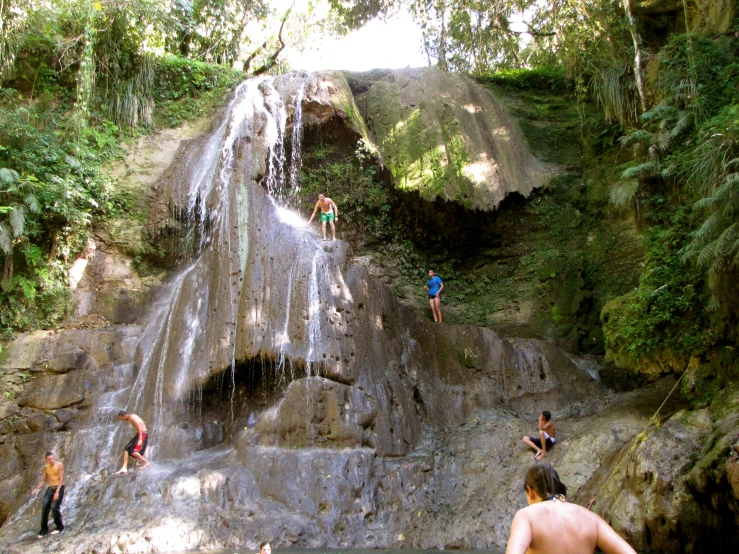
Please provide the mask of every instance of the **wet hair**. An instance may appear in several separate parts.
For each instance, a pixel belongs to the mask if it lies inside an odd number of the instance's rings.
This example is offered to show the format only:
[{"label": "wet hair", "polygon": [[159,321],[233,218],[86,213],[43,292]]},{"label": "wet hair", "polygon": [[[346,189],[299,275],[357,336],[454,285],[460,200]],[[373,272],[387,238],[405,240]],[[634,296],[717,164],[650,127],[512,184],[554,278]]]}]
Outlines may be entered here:
[{"label": "wet hair", "polygon": [[118,413],[118,417],[123,417],[129,414],[127,412],[126,410],[120,410]]},{"label": "wet hair", "polygon": [[270,541],[266,540],[262,542],[261,542],[259,546],[259,550],[261,551],[265,546],[270,545]]},{"label": "wet hair", "polygon": [[549,411],[545,410],[543,411],[542,412],[542,416],[544,417],[546,421],[549,421],[551,418],[551,414]]},{"label": "wet hair", "polygon": [[560,481],[558,473],[550,464],[544,462],[535,465],[530,468],[527,473],[524,484],[524,491],[527,487],[534,490],[542,499],[546,499],[554,495],[560,494],[567,495],[567,487]]},{"label": "wet hair", "polygon": [[50,451],[46,452],[45,457],[46,458],[50,457],[48,456],[52,456],[54,455],[53,452]]}]

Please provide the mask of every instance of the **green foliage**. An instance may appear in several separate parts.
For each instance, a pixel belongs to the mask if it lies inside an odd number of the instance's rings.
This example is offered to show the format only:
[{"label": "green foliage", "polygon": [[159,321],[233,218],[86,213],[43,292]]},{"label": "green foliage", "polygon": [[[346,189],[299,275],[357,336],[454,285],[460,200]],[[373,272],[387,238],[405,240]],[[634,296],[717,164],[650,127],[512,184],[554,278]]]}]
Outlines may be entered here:
[{"label": "green foliage", "polygon": [[595,72],[591,79],[590,88],[591,93],[596,103],[604,109],[606,121],[625,125],[635,122],[638,116],[640,103],[631,65],[608,65]]},{"label": "green foliage", "polygon": [[340,213],[342,220],[354,226],[371,241],[382,241],[389,235],[391,193],[389,188],[378,174],[374,159],[360,139],[353,156],[343,149],[319,143],[313,153],[309,153],[305,159],[301,177],[301,196],[307,199],[316,197],[321,192],[332,198],[340,208]]},{"label": "green foliage", "polygon": [[85,242],[92,216],[103,216],[112,193],[111,180],[102,169],[102,164],[120,155],[117,138],[118,128],[110,122],[80,130],[64,104],[54,107],[41,102],[27,105],[16,91],[4,89],[0,106],[0,175],[2,181],[0,188],[0,258],[4,266],[0,313],[0,329],[5,331],[50,325],[68,310],[65,266]]},{"label": "green foliage", "polygon": [[739,105],[730,105],[718,116],[707,123],[702,130],[702,140],[693,153],[692,159],[696,162],[692,167],[691,182],[699,188],[703,196],[695,205],[696,212],[703,218],[699,227],[691,233],[691,240],[685,249],[685,259],[695,261],[699,266],[708,270],[709,283],[713,291],[712,304],[714,308],[719,302],[720,281],[739,266],[739,189]]},{"label": "green foliage", "polygon": [[725,80],[729,72],[726,68],[730,63],[731,59],[727,52],[716,43],[708,38],[688,34],[675,36],[660,52],[659,57],[658,89],[668,105],[704,114],[709,117],[714,115],[726,101],[727,93],[736,94]]},{"label": "green foliage", "polygon": [[189,97],[194,97],[207,91],[233,87],[244,78],[244,74],[225,66],[211,64],[175,56],[163,56],[153,60],[154,82],[152,86],[153,95],[160,101],[174,101]]},{"label": "green foliage", "polygon": [[519,118],[519,124],[534,154],[548,162],[553,162],[569,166],[580,166],[582,159],[581,118],[583,114],[579,109],[573,81],[569,80],[561,69],[545,67],[531,70],[507,70],[476,77],[478,81],[492,90],[496,96],[504,101],[511,112]]},{"label": "green foliage", "polygon": [[227,91],[243,79],[244,73],[229,68],[173,56],[165,56],[154,60],[152,72],[154,76],[153,81],[152,92],[157,108],[156,121],[166,126],[176,126],[186,121],[205,116],[221,104]]},{"label": "green foliage", "polygon": [[612,308],[603,314],[607,345],[612,350],[628,354],[634,361],[664,350],[686,358],[691,355],[705,353],[717,339],[717,330],[706,311],[707,299],[701,270],[684,262],[681,250],[685,246],[692,222],[689,208],[680,208],[671,216],[668,226],[654,226],[646,232],[646,247],[645,266],[640,278],[639,286],[625,298],[619,309]]},{"label": "green foliage", "polygon": [[565,94],[574,92],[574,82],[568,78],[562,68],[545,66],[532,69],[513,69],[501,70],[493,73],[487,72],[475,76],[475,79],[483,84],[492,84],[510,91],[533,90],[558,94]]}]

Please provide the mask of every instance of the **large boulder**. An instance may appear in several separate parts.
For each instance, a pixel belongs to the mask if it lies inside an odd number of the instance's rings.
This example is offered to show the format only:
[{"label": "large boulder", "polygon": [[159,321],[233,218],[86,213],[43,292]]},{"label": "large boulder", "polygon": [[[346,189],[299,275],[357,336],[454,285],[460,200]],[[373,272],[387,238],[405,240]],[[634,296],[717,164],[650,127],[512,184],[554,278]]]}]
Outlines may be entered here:
[{"label": "large boulder", "polygon": [[508,194],[515,192],[527,197],[533,189],[546,184],[551,177],[551,171],[533,155],[516,122],[497,99],[485,88],[467,77],[430,68],[385,70],[348,75],[357,103],[384,161],[399,188],[418,191],[423,198],[430,200],[438,198],[459,203],[470,209],[494,210]]}]

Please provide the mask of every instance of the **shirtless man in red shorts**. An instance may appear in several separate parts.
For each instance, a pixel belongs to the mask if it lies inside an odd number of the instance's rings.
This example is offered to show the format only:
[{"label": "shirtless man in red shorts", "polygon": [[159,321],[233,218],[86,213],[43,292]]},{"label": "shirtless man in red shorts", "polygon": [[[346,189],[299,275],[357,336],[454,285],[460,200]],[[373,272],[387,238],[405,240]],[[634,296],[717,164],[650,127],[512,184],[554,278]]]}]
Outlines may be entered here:
[{"label": "shirtless man in red shorts", "polygon": [[143,455],[146,449],[148,438],[148,434],[146,426],[142,419],[135,414],[128,414],[125,410],[121,410],[118,415],[118,419],[122,421],[128,421],[136,430],[137,434],[127,445],[124,449],[122,467],[116,474],[118,475],[127,473],[127,466],[129,454],[142,464],[140,469],[144,469],[150,465]]}]

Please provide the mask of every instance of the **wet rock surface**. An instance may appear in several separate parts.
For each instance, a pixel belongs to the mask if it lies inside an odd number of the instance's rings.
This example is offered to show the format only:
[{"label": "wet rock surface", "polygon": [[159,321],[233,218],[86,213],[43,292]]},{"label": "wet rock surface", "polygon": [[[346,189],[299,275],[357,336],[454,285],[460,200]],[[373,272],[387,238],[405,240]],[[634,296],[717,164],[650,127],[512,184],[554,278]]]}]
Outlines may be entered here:
[{"label": "wet rock surface", "polygon": [[[272,201],[275,196],[289,196],[287,154],[279,145],[297,139],[286,123],[299,117],[297,98],[316,104],[304,114],[339,113],[339,104],[326,101],[321,79],[293,74],[243,84],[207,134],[184,145],[172,166],[152,188],[152,213],[147,232],[192,228],[183,266],[146,296],[146,314],[103,326],[24,335],[4,351],[0,366],[17,393],[0,403],[0,516],[8,517],[0,532],[0,549],[8,552],[133,553],[224,547],[251,547],[268,537],[278,546],[323,547],[481,548],[504,545],[512,515],[525,504],[520,484],[534,454],[524,447],[520,437],[534,432],[539,410],[550,409],[558,424],[558,444],[548,457],[572,488],[572,498],[582,503],[602,487],[596,509],[640,546],[676,553],[687,529],[717,529],[728,522],[736,497],[725,495],[709,517],[694,518],[723,483],[729,492],[735,469],[725,461],[737,437],[733,395],[701,414],[675,413],[636,447],[627,472],[606,480],[674,384],[663,381],[641,391],[613,394],[557,347],[543,341],[502,337],[490,329],[433,324],[397,302],[389,288],[354,261],[348,243],[326,241]],[[25,495],[38,480],[45,451],[52,449],[67,467],[64,534],[36,541],[40,502]],[[142,415],[150,430],[152,467],[124,476],[111,475],[133,430],[114,418],[121,407]],[[126,261],[113,263],[107,275],[128,276]],[[618,486],[630,488],[632,496],[620,495]]]}]

